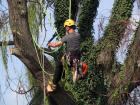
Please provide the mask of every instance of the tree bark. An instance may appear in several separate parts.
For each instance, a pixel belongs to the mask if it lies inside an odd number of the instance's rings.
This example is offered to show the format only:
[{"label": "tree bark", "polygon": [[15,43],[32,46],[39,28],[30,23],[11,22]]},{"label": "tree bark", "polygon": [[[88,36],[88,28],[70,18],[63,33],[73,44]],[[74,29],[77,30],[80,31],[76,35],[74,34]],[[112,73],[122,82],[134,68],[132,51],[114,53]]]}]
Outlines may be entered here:
[{"label": "tree bark", "polygon": [[[11,51],[11,53],[19,58],[27,67],[33,75],[34,77],[40,81],[39,84],[43,91],[43,74],[42,74],[45,70],[45,76],[46,81],[48,81],[51,77],[53,73],[53,68],[51,64],[48,60],[43,54],[41,50],[37,46],[34,42],[29,28],[28,18],[27,5],[27,0],[6,0],[8,1],[9,11],[9,17],[10,25],[13,35],[14,42],[15,48],[14,47]],[[51,100],[55,101],[56,104],[51,104],[54,105],[75,105],[75,104],[71,97],[60,87],[59,86],[58,90],[53,93],[51,93],[50,92],[49,97],[51,97]],[[44,60],[44,61],[42,60],[43,58]],[[47,82],[46,83],[47,86]]]}]

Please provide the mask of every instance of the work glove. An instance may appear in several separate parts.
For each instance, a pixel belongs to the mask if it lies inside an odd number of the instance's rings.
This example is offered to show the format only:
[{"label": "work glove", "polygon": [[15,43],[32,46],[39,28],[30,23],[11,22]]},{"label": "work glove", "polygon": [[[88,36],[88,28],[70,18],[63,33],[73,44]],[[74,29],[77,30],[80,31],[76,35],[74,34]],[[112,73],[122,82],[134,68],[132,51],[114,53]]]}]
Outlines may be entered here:
[{"label": "work glove", "polygon": [[51,42],[47,44],[49,45],[47,46],[52,47],[56,47],[57,43],[55,42]]}]

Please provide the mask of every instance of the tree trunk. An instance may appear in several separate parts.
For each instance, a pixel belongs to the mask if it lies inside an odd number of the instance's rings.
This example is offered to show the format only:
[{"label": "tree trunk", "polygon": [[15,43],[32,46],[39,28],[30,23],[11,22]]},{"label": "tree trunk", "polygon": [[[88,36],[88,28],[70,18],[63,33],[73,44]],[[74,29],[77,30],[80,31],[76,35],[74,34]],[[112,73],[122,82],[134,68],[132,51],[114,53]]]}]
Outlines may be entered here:
[{"label": "tree trunk", "polygon": [[111,74],[112,66],[113,65],[115,60],[115,56],[116,50],[117,50],[122,39],[125,34],[125,30],[127,27],[129,23],[129,18],[131,17],[133,6],[134,1],[132,0],[116,0],[114,4],[110,20],[109,19],[109,23],[104,32],[104,36],[100,39],[98,44],[96,48],[99,49],[99,53],[97,59],[97,64],[99,64],[103,65],[104,69],[103,71],[106,71],[103,73],[107,74]]},{"label": "tree trunk", "polygon": [[[48,60],[43,54],[41,50],[34,43],[29,27],[28,19],[27,6],[27,1],[25,0],[6,0],[8,1],[9,11],[9,16],[10,24],[13,35],[14,42],[15,48],[14,47],[11,51],[11,53],[19,58],[27,67],[33,75],[34,77],[40,81],[39,84],[41,88],[42,86],[42,90],[44,89],[43,86],[43,73],[45,70],[46,81],[47,81],[50,79],[53,73],[53,68],[51,64]],[[48,95],[53,102],[57,103],[55,104],[51,104],[54,105],[75,105],[75,104],[71,97],[60,87],[59,87],[56,92],[52,93],[51,93]],[[47,86],[47,82],[46,83]]]},{"label": "tree trunk", "polygon": [[[116,82],[112,81],[113,76],[114,78],[114,73],[112,73],[113,65],[114,65],[116,61],[115,56],[115,54],[124,35],[125,35],[125,31],[129,23],[129,19],[131,16],[134,1],[132,0],[116,0],[114,4],[111,17],[109,23],[104,32],[104,36],[100,39],[96,47],[97,51],[97,70],[100,70],[104,72],[105,82],[108,83],[108,89],[106,93],[108,92],[107,97],[108,98],[109,96],[108,104],[111,105],[123,105],[120,102],[119,98],[116,99],[117,96],[121,94],[118,93],[119,88],[117,84],[121,84],[122,83],[118,82],[119,80],[120,82],[121,78],[118,78],[122,76],[120,72],[118,75],[117,73],[115,77],[117,78]],[[110,87],[110,84],[111,80],[113,84]],[[127,82],[129,81],[125,81],[125,83]],[[118,70],[117,72],[119,72]],[[113,86],[114,85],[116,86]],[[110,91],[111,90],[113,91]]]},{"label": "tree trunk", "polygon": [[[126,97],[132,90],[133,89],[138,85],[140,85],[140,55],[139,57],[140,53],[140,26],[139,26],[136,32],[133,43],[130,45],[127,58],[125,62],[125,69],[120,72],[120,73],[115,75],[114,79],[112,81],[112,88],[108,94],[109,96],[109,100],[108,100],[111,105],[122,105],[121,104],[124,100],[125,102],[127,98],[123,98]],[[114,94],[117,92],[118,92],[118,95],[117,93],[115,97]],[[115,100],[116,104],[114,104],[114,101],[112,100]]]}]

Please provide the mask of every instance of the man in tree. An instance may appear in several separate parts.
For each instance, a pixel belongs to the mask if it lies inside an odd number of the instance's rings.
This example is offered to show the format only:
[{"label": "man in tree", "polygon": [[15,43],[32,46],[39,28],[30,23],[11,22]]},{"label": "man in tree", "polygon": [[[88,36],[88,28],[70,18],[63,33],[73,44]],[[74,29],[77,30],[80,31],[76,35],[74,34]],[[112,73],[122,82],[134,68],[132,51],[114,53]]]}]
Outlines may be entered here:
[{"label": "man in tree", "polygon": [[[51,42],[47,45],[51,47],[55,47],[62,46],[65,42],[66,44],[66,57],[69,62],[69,65],[72,70],[73,74],[73,81],[75,82],[78,78],[77,79],[78,73],[76,69],[76,65],[78,69],[78,63],[79,65],[81,55],[80,50],[80,34],[74,30],[76,29],[76,28],[74,20],[70,19],[69,19],[64,22],[64,26],[66,31],[66,35],[63,37],[62,37],[61,41],[55,42]],[[59,69],[55,69],[60,71],[55,71],[55,76],[58,76],[56,77],[58,78],[54,77],[53,83],[48,84],[47,88],[48,92],[49,92],[53,91],[56,87],[57,84],[61,78],[62,72],[63,71]],[[60,67],[61,69],[64,67]]]}]

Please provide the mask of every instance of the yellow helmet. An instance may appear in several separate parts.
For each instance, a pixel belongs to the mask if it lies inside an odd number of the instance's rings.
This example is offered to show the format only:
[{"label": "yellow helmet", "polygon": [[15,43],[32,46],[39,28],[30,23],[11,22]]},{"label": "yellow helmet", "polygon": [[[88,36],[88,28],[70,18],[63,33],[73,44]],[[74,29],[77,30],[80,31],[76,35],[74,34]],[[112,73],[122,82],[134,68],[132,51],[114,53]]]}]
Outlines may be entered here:
[{"label": "yellow helmet", "polygon": [[71,19],[67,19],[64,23],[64,27],[69,26],[71,26],[75,25],[75,21]]}]

